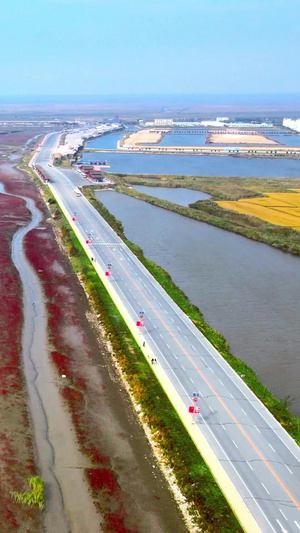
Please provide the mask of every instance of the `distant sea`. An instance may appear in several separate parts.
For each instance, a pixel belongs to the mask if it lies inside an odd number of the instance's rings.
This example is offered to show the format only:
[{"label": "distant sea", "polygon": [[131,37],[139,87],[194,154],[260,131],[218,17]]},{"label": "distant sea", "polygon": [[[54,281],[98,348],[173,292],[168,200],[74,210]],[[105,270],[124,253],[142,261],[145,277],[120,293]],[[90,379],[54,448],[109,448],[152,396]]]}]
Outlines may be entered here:
[{"label": "distant sea", "polygon": [[287,115],[291,117],[300,116],[300,94],[252,94],[248,95],[198,94],[176,94],[170,95],[166,94],[138,95],[92,95],[0,95],[0,108],[15,108],[22,107],[24,112],[27,108],[41,111],[53,106],[61,114],[64,108],[67,112],[71,110],[76,114],[86,110],[94,110],[101,116],[105,113],[121,113],[125,114],[139,112],[154,113],[160,116],[167,116],[188,117],[199,112],[199,116],[209,116],[213,117],[219,114],[249,115],[253,117],[256,113],[260,116],[269,116]]}]

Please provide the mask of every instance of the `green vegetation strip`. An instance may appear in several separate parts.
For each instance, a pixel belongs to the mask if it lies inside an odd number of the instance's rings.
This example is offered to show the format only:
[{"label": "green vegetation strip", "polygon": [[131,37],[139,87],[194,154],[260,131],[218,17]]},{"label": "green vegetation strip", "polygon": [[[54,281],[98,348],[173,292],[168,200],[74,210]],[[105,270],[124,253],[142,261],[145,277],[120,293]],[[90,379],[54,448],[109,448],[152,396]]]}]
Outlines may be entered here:
[{"label": "green vegetation strip", "polygon": [[43,479],[37,476],[29,478],[28,483],[31,488],[31,491],[26,491],[22,493],[18,492],[13,492],[12,496],[17,503],[24,504],[28,506],[38,505],[38,507],[42,510],[44,507],[45,494],[44,493],[44,483]]},{"label": "green vegetation strip", "polygon": [[193,322],[230,365],[243,379],[248,386],[263,403],[292,437],[300,444],[300,419],[292,415],[288,410],[291,401],[288,397],[281,400],[276,399],[271,393],[258,379],[254,371],[242,361],[231,354],[228,343],[224,337],[206,323],[200,310],[190,302],[186,295],[174,284],[169,274],[160,267],[148,259],[144,257],[143,252],[140,247],[132,243],[125,237],[122,225],[94,196],[93,187],[83,188],[82,191],[97,210],[123,240],[176,303]]},{"label": "green vegetation strip", "polygon": [[[266,192],[294,192],[290,189],[300,188],[300,179],[278,178],[274,179],[260,178],[229,178],[178,176],[134,176],[118,174],[113,174],[109,177],[116,181],[116,190],[157,206],[200,221],[205,222],[223,229],[237,233],[251,239],[256,240],[296,255],[300,255],[300,232],[291,228],[271,224],[253,216],[241,214],[221,207],[214,200],[236,200],[244,198],[262,197]],[[133,189],[128,189],[128,184],[146,185],[150,187],[159,186],[176,188],[183,187],[202,191],[212,195],[211,199],[198,201],[188,207],[180,206],[169,201],[156,198],[150,195],[141,193]]]},{"label": "green vegetation strip", "polygon": [[59,227],[74,270],[80,277],[96,313],[100,316],[100,321],[113,348],[114,354],[130,387],[136,402],[141,406],[143,418],[150,428],[153,438],[157,443],[169,467],[171,467],[178,484],[188,503],[194,522],[201,530],[217,533],[237,533],[243,531],[206,464],[196,448],[177,414],[152,371],[142,352],[99,278],[81,245],[59,208],[53,196],[44,189],[50,210]]}]

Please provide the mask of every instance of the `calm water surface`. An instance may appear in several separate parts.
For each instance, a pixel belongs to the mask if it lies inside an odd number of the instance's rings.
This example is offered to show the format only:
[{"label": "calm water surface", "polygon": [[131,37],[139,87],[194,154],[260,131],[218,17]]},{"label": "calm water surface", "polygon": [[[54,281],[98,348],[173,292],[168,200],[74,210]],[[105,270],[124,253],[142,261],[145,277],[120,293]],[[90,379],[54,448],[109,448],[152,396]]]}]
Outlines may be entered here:
[{"label": "calm water surface", "polygon": [[[121,139],[123,138],[124,134],[109,134],[101,137],[95,140],[86,143],[86,148],[90,148],[109,149],[116,149],[117,147],[117,142]],[[98,160],[99,158],[99,153],[98,155]]]},{"label": "calm water surface", "polygon": [[285,145],[293,147],[299,147],[300,145],[300,135],[296,136],[275,135],[270,137],[272,139],[284,144]]},{"label": "calm water surface", "polygon": [[159,144],[165,146],[201,146],[205,145],[207,134],[190,135],[186,134],[166,134],[163,138]]},{"label": "calm water surface", "polygon": [[137,191],[146,194],[175,203],[182,206],[186,206],[199,200],[205,200],[211,198],[210,195],[202,192],[183,188],[152,187],[139,185],[134,185],[133,188]]},{"label": "calm water surface", "polygon": [[[300,356],[299,352],[300,338],[300,259],[262,244],[200,222],[183,217],[130,197],[114,192],[101,192],[96,194],[104,204],[123,224],[127,237],[141,246],[148,257],[168,271],[177,285],[187,294],[192,302],[200,308],[209,324],[223,334],[228,341],[234,354],[248,363],[256,372],[263,383],[279,398],[289,395],[295,399],[292,410],[294,414],[300,416]],[[142,225],[136,223],[138,219],[145,221]]]},{"label": "calm water surface", "polygon": [[206,176],[235,177],[291,177],[300,178],[300,160],[278,159],[263,159],[255,158],[251,159],[226,156],[194,156],[186,155],[114,153],[108,152],[100,153],[83,153],[82,162],[95,161],[99,160],[100,156],[109,163],[111,167],[110,171],[117,173],[140,174],[154,174]]}]

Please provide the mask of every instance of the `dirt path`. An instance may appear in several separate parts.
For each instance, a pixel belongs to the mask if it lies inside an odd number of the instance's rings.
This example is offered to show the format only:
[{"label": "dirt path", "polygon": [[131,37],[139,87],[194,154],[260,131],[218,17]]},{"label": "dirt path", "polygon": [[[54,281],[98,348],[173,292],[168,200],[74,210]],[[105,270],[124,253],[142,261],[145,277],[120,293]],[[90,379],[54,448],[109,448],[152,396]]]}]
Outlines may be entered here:
[{"label": "dirt path", "polygon": [[39,467],[41,475],[45,481],[46,495],[45,528],[48,533],[63,533],[71,531],[75,533],[102,531],[99,524],[100,519],[88,490],[88,486],[84,476],[84,468],[90,467],[90,461],[78,451],[73,429],[71,425],[69,416],[62,404],[53,370],[48,359],[47,344],[47,328],[46,311],[40,283],[36,274],[26,259],[23,249],[23,240],[26,234],[40,223],[42,216],[31,199],[24,198],[26,202],[27,208],[32,212],[32,222],[27,226],[22,228],[15,234],[12,244],[12,256],[14,264],[19,272],[23,288],[24,312],[23,349],[24,367],[30,402],[31,414],[33,422]]}]

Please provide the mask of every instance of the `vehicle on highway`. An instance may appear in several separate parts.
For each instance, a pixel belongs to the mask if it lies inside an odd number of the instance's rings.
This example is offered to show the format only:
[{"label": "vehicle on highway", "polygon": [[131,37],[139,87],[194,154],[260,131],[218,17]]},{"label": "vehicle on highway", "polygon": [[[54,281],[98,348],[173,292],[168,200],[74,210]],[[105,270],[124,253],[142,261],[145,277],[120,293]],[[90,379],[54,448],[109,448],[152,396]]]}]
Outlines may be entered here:
[{"label": "vehicle on highway", "polygon": [[75,188],[73,192],[74,192],[75,196],[80,197],[81,195],[81,193],[78,188]]}]

